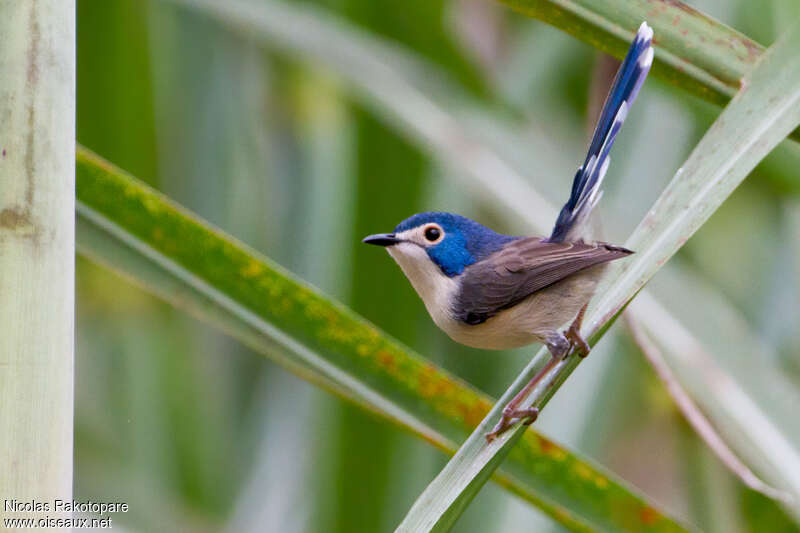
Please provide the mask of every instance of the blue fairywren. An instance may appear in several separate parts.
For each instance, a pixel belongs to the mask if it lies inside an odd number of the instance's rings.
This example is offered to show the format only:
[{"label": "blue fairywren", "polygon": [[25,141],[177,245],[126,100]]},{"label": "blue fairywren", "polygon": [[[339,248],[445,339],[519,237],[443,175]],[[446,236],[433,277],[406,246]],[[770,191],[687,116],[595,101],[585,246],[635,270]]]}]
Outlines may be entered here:
[{"label": "blue fairywren", "polygon": [[[610,162],[609,151],[653,62],[652,30],[646,23],[642,23],[614,81],[601,113],[584,163],[576,172],[570,197],[562,208],[550,237],[522,237],[499,234],[473,220],[454,214],[439,212],[427,212],[414,215],[400,223],[393,232],[368,236],[362,242],[386,247],[423,301],[434,322],[455,341],[473,347],[487,349],[506,349],[524,346],[538,341],[544,343],[552,355],[551,360],[504,409],[502,420],[486,438],[490,440],[510,427],[513,420],[521,419],[531,424],[538,414],[538,409],[519,409],[519,404],[541,378],[574,348],[584,357],[590,349],[579,333],[583,315],[607,263],[631,254],[629,249],[590,240],[588,218],[601,196],[601,184]],[[572,320],[572,324],[563,332],[559,329]]]}]

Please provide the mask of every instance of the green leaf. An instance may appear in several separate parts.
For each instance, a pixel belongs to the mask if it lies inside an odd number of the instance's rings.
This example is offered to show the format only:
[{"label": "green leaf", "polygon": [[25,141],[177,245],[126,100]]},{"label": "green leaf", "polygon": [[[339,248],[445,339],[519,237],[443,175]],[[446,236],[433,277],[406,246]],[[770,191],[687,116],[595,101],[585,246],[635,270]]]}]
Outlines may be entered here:
[{"label": "green leaf", "polygon": [[742,80],[763,53],[764,47],[731,28],[697,10],[678,1],[645,0],[497,0],[518,12],[542,20],[591,45],[618,58],[623,58],[641,21],[647,21],[654,31],[654,43],[656,51],[653,73],[673,84],[720,105],[726,103],[738,90]]},{"label": "green leaf", "polygon": [[[625,245],[637,252],[630,260],[612,265],[587,316],[583,333],[595,343],[627,304],[655,273],[713,213],[765,155],[800,123],[800,65],[795,56],[800,43],[800,23],[795,25],[763,56],[748,76],[743,87],[706,134]],[[549,358],[545,350],[541,350],[447,465],[420,496],[399,527],[398,531],[447,531],[520,437],[526,428],[518,425],[488,445],[483,437],[499,419],[503,407]],[[523,406],[535,405],[542,407],[579,363],[579,358],[573,356],[557,366]],[[800,470],[795,451],[782,447],[774,460],[785,461],[780,486],[800,498]],[[770,455],[775,450],[764,450],[763,454]]]},{"label": "green leaf", "polygon": [[[652,73],[670,83],[718,105],[726,104],[743,85],[746,76],[764,53],[764,46],[696,9],[679,1],[671,0],[496,0],[516,11],[541,20],[600,50],[619,58],[623,57],[636,30],[642,21],[647,21],[654,31],[655,58]],[[792,137],[800,140],[800,131],[794,131]]]},{"label": "green leaf", "polygon": [[[679,1],[668,0],[496,0],[518,12],[541,20],[600,50],[619,58],[623,58],[640,23],[646,20],[654,30],[655,58],[653,74],[676,86],[718,105],[726,104],[742,85],[744,78],[765,51],[763,46],[719,21]],[[291,12],[279,2],[269,1],[258,5],[246,0],[233,0],[223,3],[206,0],[171,0],[207,11],[238,27],[267,29],[276,38],[302,49],[325,44],[322,35],[292,32],[293,25],[276,26],[277,21]],[[791,133],[794,139],[800,140],[800,131]],[[312,9],[308,6],[291,10]]]},{"label": "green leaf", "polygon": [[[487,413],[493,401],[390,338],[353,312],[324,296],[267,259],[214,228],[84,148],[77,149],[78,240],[80,252],[112,268],[166,300],[214,324],[295,373],[371,411],[450,453]],[[571,530],[646,531],[683,531],[682,527],[603,470],[533,431],[526,433],[503,469],[493,473],[493,480],[535,505]]]},{"label": "green leaf", "polygon": [[[572,172],[572,165],[544,139],[542,131],[532,138],[530,128],[520,131],[470,100],[457,85],[445,83],[444,73],[397,46],[349,25],[330,13],[309,5],[272,1],[258,4],[234,0],[222,4],[200,0],[181,0],[186,4],[210,14],[239,31],[254,32],[265,44],[328,66],[341,76],[358,98],[386,123],[404,133],[408,139],[456,170],[453,174],[481,198],[496,207],[496,213],[513,225],[522,224],[521,231],[546,232],[558,211],[532,188],[524,168],[536,168],[536,184],[559,189],[559,178]],[[693,393],[717,426],[732,429],[724,432],[732,447],[753,466],[763,466],[761,451],[770,447],[753,446],[752,442],[769,438],[780,444],[786,441],[788,427],[770,421],[767,415],[784,406],[791,408],[792,395],[782,394],[778,402],[773,399],[747,403],[748,410],[740,409],[748,393],[712,358],[695,349],[693,358],[680,357],[681,350],[666,349],[678,340],[697,346],[697,342],[675,316],[671,314],[646,290],[634,302],[635,314],[665,349],[665,355],[677,370],[683,386]],[[776,372],[763,364],[747,372],[751,376],[758,375],[776,385]],[[730,357],[730,351],[712,342],[716,357]],[[718,387],[724,378],[726,387]]]}]

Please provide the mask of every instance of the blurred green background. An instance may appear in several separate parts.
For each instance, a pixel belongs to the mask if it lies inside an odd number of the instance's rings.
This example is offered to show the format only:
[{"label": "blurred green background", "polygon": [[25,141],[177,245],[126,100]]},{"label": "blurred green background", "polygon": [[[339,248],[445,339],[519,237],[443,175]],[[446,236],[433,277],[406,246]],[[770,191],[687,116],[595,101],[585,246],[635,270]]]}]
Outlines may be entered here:
[{"label": "blurred green background", "polygon": [[[499,396],[532,354],[532,349],[492,354],[457,346],[436,329],[399,269],[383,252],[359,243],[365,234],[389,230],[410,214],[429,209],[456,211],[510,233],[533,233],[525,221],[514,219],[463,176],[471,154],[446,153],[412,123],[436,119],[390,80],[380,89],[409,114],[388,107],[347,81],[362,74],[293,47],[281,36],[266,37],[227,25],[189,5],[153,0],[78,0],[78,141],[145,181],[340,300],[406,344],[490,394]],[[442,453],[291,375],[241,345],[141,291],[109,272],[79,257],[76,394],[76,499],[128,501],[131,511],[114,519],[125,531],[184,531],[367,532],[392,530],[447,459]],[[615,65],[589,47],[540,22],[525,18],[487,0],[321,0],[311,3],[254,1],[275,24],[285,24],[296,41],[313,44],[317,33],[305,19],[336,27],[344,41],[372,53],[425,89],[438,110],[462,117],[504,161],[554,205],[563,203]],[[707,344],[732,374],[752,381],[746,390],[764,402],[780,392],[746,370],[755,364],[779,370],[795,393],[800,389],[800,153],[795,144],[783,142],[653,282],[653,292]],[[687,426],[625,330],[617,325],[536,422],[541,431],[611,469],[668,511],[708,532],[798,531],[778,507],[740,485]],[[650,77],[618,140],[600,209],[606,240],[622,243],[720,110]],[[455,528],[460,532],[561,530],[533,508],[489,483]],[[789,15],[800,12],[796,1],[707,0],[688,3],[769,46]],[[776,421],[800,433],[799,422],[777,410]],[[763,348],[749,360],[741,336]],[[377,40],[382,48],[363,47],[364,39]],[[296,11],[306,18],[285,18]]]}]

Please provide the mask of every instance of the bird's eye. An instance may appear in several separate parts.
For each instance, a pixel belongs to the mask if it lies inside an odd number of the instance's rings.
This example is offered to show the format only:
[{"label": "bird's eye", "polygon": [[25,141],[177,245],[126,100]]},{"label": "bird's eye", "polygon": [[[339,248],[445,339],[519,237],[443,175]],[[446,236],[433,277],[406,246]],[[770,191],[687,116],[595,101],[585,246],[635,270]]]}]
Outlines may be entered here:
[{"label": "bird's eye", "polygon": [[430,226],[425,229],[424,234],[426,239],[431,242],[435,242],[439,240],[442,235],[442,231],[436,226]]}]

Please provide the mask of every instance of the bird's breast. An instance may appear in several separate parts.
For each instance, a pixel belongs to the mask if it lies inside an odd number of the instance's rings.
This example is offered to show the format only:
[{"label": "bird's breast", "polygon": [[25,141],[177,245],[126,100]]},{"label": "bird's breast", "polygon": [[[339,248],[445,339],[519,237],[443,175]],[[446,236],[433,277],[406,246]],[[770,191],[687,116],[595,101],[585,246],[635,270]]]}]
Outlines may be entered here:
[{"label": "bird's breast", "polygon": [[458,292],[458,280],[445,275],[437,265],[431,261],[426,252],[419,246],[408,243],[401,243],[387,249],[389,253],[398,264],[409,281],[422,300],[428,312],[438,327],[446,331],[455,320],[452,311],[452,303]]},{"label": "bird's breast", "polygon": [[595,286],[596,274],[602,266],[588,269],[537,292],[513,306],[499,312],[482,323],[471,325],[457,318],[463,314],[453,308],[459,300],[460,276],[447,277],[420,246],[408,243],[401,243],[386,249],[398,264],[420,297],[435,324],[456,342],[475,348],[497,350],[517,348],[541,341],[575,315],[580,307],[590,299]]}]

